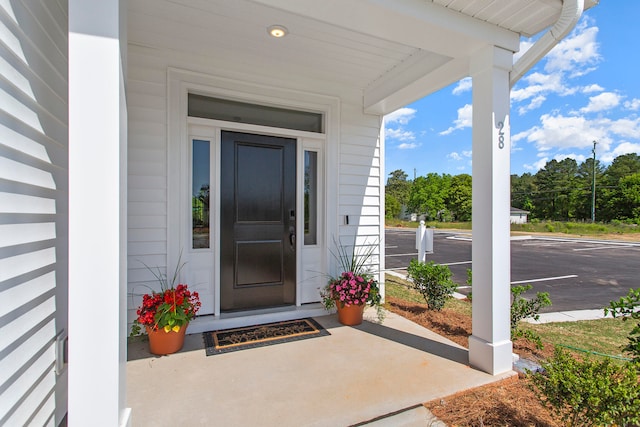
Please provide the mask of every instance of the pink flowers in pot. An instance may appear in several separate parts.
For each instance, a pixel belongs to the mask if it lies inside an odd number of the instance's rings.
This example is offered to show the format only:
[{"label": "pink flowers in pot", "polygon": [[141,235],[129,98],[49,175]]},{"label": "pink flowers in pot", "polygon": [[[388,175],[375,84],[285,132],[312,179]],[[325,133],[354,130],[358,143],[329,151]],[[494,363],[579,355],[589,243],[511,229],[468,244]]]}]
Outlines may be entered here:
[{"label": "pink flowers in pot", "polygon": [[368,305],[376,309],[379,322],[385,317],[381,304],[382,299],[379,284],[371,270],[371,265],[369,261],[378,247],[378,243],[370,245],[365,244],[360,246],[352,245],[346,246],[336,242],[336,253],[333,253],[342,271],[338,277],[330,277],[328,283],[320,292],[323,304],[326,310],[332,310],[337,304],[340,308],[352,306],[363,306]]},{"label": "pink flowers in pot", "polygon": [[367,303],[375,304],[376,298],[379,304],[380,298],[378,284],[373,278],[361,275],[357,275],[352,272],[343,272],[338,278],[332,279],[329,282],[326,290],[329,298],[336,303],[347,306],[354,305],[364,305]]}]

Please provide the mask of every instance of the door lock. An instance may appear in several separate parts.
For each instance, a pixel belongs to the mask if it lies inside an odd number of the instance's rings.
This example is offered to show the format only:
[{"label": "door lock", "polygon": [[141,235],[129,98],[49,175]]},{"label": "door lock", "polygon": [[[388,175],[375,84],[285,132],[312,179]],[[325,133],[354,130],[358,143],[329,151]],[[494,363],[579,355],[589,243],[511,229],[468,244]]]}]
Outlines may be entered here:
[{"label": "door lock", "polygon": [[289,235],[290,245],[293,247],[291,248],[295,248],[296,235],[295,234],[295,228],[294,226],[290,226],[289,231],[290,234]]}]

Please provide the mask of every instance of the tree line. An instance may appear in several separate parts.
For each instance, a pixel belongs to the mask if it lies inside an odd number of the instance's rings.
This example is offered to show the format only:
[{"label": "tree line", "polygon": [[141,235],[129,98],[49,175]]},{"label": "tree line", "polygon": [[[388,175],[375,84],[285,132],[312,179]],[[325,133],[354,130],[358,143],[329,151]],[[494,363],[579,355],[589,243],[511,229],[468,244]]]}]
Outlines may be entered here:
[{"label": "tree line", "polygon": [[[511,207],[530,211],[529,219],[568,221],[592,220],[592,187],[595,170],[595,220],[602,222],[620,221],[640,224],[640,156],[634,153],[617,156],[609,166],[605,167],[597,160],[590,158],[579,164],[574,159],[552,160],[546,163],[544,167],[534,174],[511,175]],[[432,173],[410,180],[403,170],[395,170],[389,174],[385,190],[386,218],[400,218],[404,213],[416,213],[431,221],[471,221],[471,176],[467,174],[454,175]]]}]

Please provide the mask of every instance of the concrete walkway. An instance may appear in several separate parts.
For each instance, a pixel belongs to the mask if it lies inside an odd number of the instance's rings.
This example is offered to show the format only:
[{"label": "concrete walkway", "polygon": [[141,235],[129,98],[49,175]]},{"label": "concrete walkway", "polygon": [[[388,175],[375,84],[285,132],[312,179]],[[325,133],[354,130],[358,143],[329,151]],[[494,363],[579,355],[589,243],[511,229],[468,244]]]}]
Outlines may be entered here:
[{"label": "concrete walkway", "polygon": [[[188,335],[185,347],[180,353],[157,358],[148,353],[146,342],[130,343],[127,367],[127,406],[132,407],[133,423],[137,426],[211,425],[230,426],[349,426],[354,425],[395,426],[437,425],[431,414],[421,404],[512,376],[514,372],[494,377],[469,367],[466,349],[400,316],[390,313],[381,325],[367,320],[361,326],[347,327],[338,324],[336,314],[316,318],[332,335],[206,357],[201,334]],[[371,320],[376,314],[366,311],[365,316]]]},{"label": "concrete walkway", "polygon": [[539,319],[535,320],[530,318],[522,320],[526,322],[536,324],[559,322],[569,322],[585,320],[593,320],[605,318],[604,311],[603,309],[591,309],[587,310],[576,310],[560,312],[544,313],[539,314]]}]

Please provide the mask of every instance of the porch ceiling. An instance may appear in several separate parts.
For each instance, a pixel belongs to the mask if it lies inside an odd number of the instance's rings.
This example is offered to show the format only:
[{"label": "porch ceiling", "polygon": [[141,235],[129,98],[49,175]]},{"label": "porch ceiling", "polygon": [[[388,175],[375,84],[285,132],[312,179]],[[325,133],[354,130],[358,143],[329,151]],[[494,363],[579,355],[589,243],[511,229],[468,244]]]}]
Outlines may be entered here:
[{"label": "porch ceiling", "polygon": [[[363,107],[369,112],[384,114],[431,93],[468,75],[469,56],[489,43],[513,51],[518,50],[519,36],[538,33],[556,20],[562,7],[562,0],[322,0],[145,0],[130,0],[128,4],[128,41],[131,46],[196,55],[199,63],[215,65],[215,72],[239,78],[252,78],[258,82],[284,82],[293,88],[324,92],[330,87],[356,90],[363,94]],[[285,25],[289,31],[287,38],[275,39],[267,35],[267,27],[276,24]],[[192,69],[191,63],[171,65]]]}]

